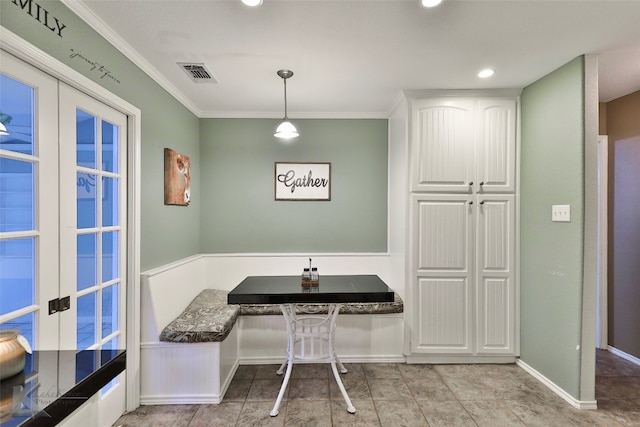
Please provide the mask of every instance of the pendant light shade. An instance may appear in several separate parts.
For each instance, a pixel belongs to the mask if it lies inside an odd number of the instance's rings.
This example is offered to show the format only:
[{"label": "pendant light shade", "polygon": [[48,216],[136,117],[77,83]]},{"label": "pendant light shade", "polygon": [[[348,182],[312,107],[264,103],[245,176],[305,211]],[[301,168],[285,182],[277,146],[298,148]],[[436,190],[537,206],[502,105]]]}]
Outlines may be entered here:
[{"label": "pendant light shade", "polygon": [[293,124],[287,120],[281,122],[279,126],[278,126],[274,135],[279,138],[286,139],[290,139],[299,136],[297,130]]},{"label": "pendant light shade", "polygon": [[9,133],[4,123],[0,122],[0,136],[5,136],[9,135]]},{"label": "pendant light shade", "polygon": [[277,128],[274,136],[281,139],[291,139],[300,135],[294,125],[290,122],[287,116],[287,106],[286,83],[287,79],[293,76],[293,72],[289,70],[283,70],[278,70],[277,74],[283,79],[284,85],[284,116],[283,120]]}]

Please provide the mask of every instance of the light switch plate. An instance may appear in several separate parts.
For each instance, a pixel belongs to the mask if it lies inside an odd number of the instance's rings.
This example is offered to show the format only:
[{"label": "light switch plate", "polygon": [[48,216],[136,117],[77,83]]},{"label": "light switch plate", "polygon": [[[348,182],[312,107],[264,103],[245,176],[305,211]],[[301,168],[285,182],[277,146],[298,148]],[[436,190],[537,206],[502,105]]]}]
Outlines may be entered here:
[{"label": "light switch plate", "polygon": [[552,222],[570,222],[570,205],[552,205]]}]

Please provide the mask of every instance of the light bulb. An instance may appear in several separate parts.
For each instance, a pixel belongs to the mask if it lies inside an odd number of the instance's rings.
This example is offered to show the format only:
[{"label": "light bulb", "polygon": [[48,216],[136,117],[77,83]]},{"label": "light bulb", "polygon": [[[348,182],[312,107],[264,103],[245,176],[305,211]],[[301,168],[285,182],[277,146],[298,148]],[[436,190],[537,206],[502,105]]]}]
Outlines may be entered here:
[{"label": "light bulb", "polygon": [[484,69],[479,72],[478,75],[479,78],[487,78],[493,76],[495,73],[496,72],[492,69]]}]

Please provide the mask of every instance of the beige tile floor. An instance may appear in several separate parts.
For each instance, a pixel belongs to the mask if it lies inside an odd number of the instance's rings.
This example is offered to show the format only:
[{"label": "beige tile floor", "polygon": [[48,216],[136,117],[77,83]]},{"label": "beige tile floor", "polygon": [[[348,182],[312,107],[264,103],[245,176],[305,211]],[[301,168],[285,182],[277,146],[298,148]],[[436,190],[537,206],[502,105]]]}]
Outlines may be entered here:
[{"label": "beige tile floor", "polygon": [[485,426],[489,427],[516,426],[566,427],[575,426],[640,426],[640,367],[604,351],[597,351],[596,396],[599,410],[577,410],[516,365],[417,365],[395,364],[347,364],[349,372],[342,377],[357,412],[349,414],[327,364],[294,365],[287,394],[277,417],[269,416],[282,380],[276,373],[277,365],[240,366],[221,405],[176,405],[142,406],[133,412],[123,415],[114,426],[131,427],[276,426],[394,426]]}]

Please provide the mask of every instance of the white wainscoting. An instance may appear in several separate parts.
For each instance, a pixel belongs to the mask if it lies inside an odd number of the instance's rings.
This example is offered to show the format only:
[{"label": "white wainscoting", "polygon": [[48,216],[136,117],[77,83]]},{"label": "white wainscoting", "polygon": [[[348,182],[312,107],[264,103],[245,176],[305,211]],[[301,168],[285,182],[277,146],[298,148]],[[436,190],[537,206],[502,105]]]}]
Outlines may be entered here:
[{"label": "white wainscoting", "polygon": [[216,404],[221,402],[238,366],[238,327],[237,324],[223,342],[201,343],[148,343],[141,345],[141,405],[176,404]]},{"label": "white wainscoting", "polygon": [[[286,347],[286,330],[282,316],[241,316],[231,334],[221,343],[167,343],[159,341],[159,334],[166,325],[178,316],[201,290],[208,288],[230,291],[248,275],[298,275],[309,262],[309,256],[321,275],[356,274],[376,274],[404,299],[404,270],[393,271],[389,254],[224,254],[204,254],[191,257],[141,273],[141,335],[140,352],[141,404],[220,403],[239,364],[255,364],[278,363],[284,362]],[[403,362],[404,314],[339,315],[335,349],[343,362]]]}]

